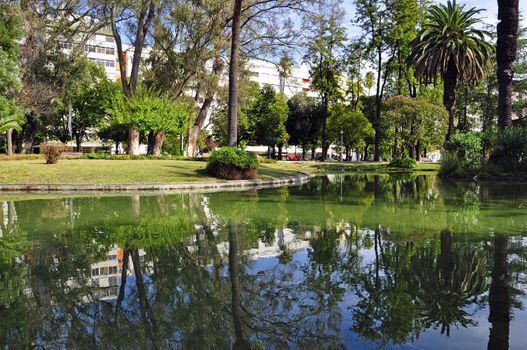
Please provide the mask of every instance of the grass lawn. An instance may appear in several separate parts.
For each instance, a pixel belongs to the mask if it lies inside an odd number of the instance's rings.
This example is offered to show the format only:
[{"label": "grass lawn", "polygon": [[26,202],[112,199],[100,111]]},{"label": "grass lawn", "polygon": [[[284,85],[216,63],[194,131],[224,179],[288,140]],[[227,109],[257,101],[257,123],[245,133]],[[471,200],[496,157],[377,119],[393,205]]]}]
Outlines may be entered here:
[{"label": "grass lawn", "polygon": [[[209,176],[204,171],[207,162],[172,160],[101,160],[73,159],[71,160],[60,160],[56,165],[47,165],[44,160],[26,160],[0,161],[0,184],[119,184],[152,183],[197,182],[214,181],[219,180]],[[268,164],[262,164],[260,171],[260,177],[265,179],[283,177],[297,174],[296,171],[267,166]]]},{"label": "grass lawn", "polygon": [[[169,160],[106,160],[72,159],[70,160],[60,160],[56,165],[48,165],[42,160],[24,160],[0,161],[0,184],[116,184],[157,183],[194,182],[219,181],[216,179],[208,176],[204,171],[206,163],[201,161]],[[348,172],[370,172],[387,173],[395,171],[387,167],[387,163],[349,163],[327,162],[323,163],[310,161],[302,162],[287,162],[266,163],[261,164],[259,172],[261,178],[265,179],[296,175],[299,171],[316,175],[321,174]],[[435,164],[420,163],[416,171],[437,171],[439,166]]]},{"label": "grass lawn", "polygon": [[[389,173],[406,172],[406,170],[402,170],[389,167],[387,162],[360,162],[356,163],[344,162],[337,162],[333,161],[323,162],[305,161],[303,162],[279,162],[272,164],[266,164],[267,166],[279,168],[285,170],[292,170],[310,173],[315,175],[319,174],[321,175],[326,174],[347,172],[354,173],[352,172],[383,173]],[[418,173],[422,173],[437,172],[441,165],[437,163],[417,163],[417,168],[414,170]]]}]

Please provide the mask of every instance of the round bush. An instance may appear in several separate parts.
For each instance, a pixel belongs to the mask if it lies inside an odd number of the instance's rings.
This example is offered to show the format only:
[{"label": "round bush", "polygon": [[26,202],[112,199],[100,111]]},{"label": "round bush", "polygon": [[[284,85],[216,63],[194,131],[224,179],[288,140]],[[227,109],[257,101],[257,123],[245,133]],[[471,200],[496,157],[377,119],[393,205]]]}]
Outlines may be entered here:
[{"label": "round bush", "polygon": [[243,150],[232,147],[223,147],[214,151],[213,151],[208,161],[207,172],[211,175],[218,178],[230,180],[251,179],[257,178],[257,171],[259,163],[255,155],[247,152]]},{"label": "round bush", "polygon": [[57,163],[59,157],[60,157],[61,153],[65,151],[66,147],[67,146],[63,143],[59,141],[48,141],[41,144],[40,145],[40,153],[45,155],[47,160],[46,163],[49,164],[53,164]]},{"label": "round bush", "polygon": [[417,164],[415,160],[409,157],[401,158],[399,157],[395,157],[389,164],[390,167],[405,169],[415,169],[417,165]]}]

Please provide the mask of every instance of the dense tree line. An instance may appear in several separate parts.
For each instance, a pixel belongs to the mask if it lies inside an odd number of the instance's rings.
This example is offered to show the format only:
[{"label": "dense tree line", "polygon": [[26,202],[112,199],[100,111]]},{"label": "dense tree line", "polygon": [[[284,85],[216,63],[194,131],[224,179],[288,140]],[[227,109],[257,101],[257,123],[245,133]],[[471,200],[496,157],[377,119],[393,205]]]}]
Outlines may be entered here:
[{"label": "dense tree line", "polygon": [[[173,153],[185,149],[191,157],[205,148],[219,144],[239,146],[257,144],[269,146],[270,154],[279,154],[285,146],[300,146],[304,157],[307,150],[322,149],[321,159],[326,159],[330,148],[349,157],[355,152],[360,159],[377,160],[408,156],[418,159],[429,151],[448,147],[452,134],[481,128],[490,132],[499,124],[502,133],[523,123],[525,104],[523,99],[525,64],[521,57],[516,62],[516,51],[525,51],[525,43],[518,22],[518,1],[499,3],[499,26],[482,30],[481,10],[450,1],[436,6],[422,0],[354,0],[356,15],[351,24],[361,29],[359,35],[349,36],[340,1],[258,0],[196,2],[179,0],[134,2],[93,0],[65,1],[42,1],[3,2],[0,47],[1,132],[6,132],[4,145],[7,152],[30,153],[39,142],[48,139],[75,141],[79,150],[83,141],[99,138],[125,144],[128,154],[138,154],[140,141],[148,145],[149,153],[160,155],[162,148]],[[101,68],[85,58],[84,45],[95,32],[112,36],[115,41],[120,80],[110,83]],[[253,57],[274,61],[280,74],[281,88],[253,87],[247,62]],[[292,81],[293,61],[308,65],[316,98],[298,95],[288,100],[283,96],[285,81]],[[503,136],[488,136],[484,149],[490,155],[508,151]],[[443,108],[449,113],[445,121]],[[64,43],[72,44],[65,51]]]}]

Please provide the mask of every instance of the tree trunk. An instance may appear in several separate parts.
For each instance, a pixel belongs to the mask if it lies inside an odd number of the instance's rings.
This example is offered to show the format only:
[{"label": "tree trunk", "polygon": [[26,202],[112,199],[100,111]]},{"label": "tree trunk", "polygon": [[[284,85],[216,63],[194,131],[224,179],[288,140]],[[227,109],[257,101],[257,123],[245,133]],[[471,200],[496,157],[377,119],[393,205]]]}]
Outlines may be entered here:
[{"label": "tree trunk", "polygon": [[496,52],[497,64],[497,76],[499,89],[498,106],[498,124],[500,129],[508,128],[512,126],[512,82],[514,74],[514,69],[513,65],[516,58],[517,50],[517,43],[519,20],[519,0],[498,0],[498,18],[499,22],[497,26],[497,48]]},{"label": "tree trunk", "polygon": [[155,133],[152,131],[151,130],[148,134],[147,139],[148,142],[147,147],[147,155],[153,155],[154,153],[155,137]]},{"label": "tree trunk", "polygon": [[280,145],[278,147],[278,160],[282,160],[282,147],[284,146]]},{"label": "tree trunk", "polygon": [[217,56],[215,59],[212,70],[214,76],[213,79],[214,79],[213,83],[208,86],[203,103],[199,111],[195,121],[193,125],[189,131],[189,139],[187,145],[187,154],[189,157],[193,157],[197,155],[197,140],[202,129],[205,121],[207,117],[210,107],[214,99],[215,93],[218,86],[219,79],[223,70],[224,66],[224,61],[221,56]]},{"label": "tree trunk", "polygon": [[312,146],[311,151],[311,159],[314,160],[316,155],[316,146]]},{"label": "tree trunk", "polygon": [[140,135],[138,130],[131,126],[129,130],[128,149],[127,153],[130,155],[139,155],[139,141]]},{"label": "tree trunk", "polygon": [[232,349],[243,350],[251,348],[249,342],[243,337],[243,331],[241,313],[241,290],[239,277],[240,271],[238,237],[238,223],[233,219],[229,225],[229,275],[231,283],[231,309],[235,333],[235,342]]},{"label": "tree trunk", "polygon": [[238,134],[237,136],[238,119],[237,113],[238,91],[239,69],[240,24],[241,18],[241,14],[242,0],[235,0],[232,21],[232,32],[231,51],[229,73],[229,87],[228,110],[228,145],[232,147],[237,146]]},{"label": "tree trunk", "polygon": [[302,155],[301,155],[303,162],[305,159],[305,149],[306,145],[304,143],[302,146]]},{"label": "tree trunk", "polygon": [[449,140],[454,131],[455,106],[456,100],[456,93],[458,78],[458,70],[453,59],[451,58],[448,64],[447,70],[443,77],[444,85],[444,91],[443,102],[446,108],[449,115],[449,119],[448,130],[446,138],[447,142]]},{"label": "tree trunk", "polygon": [[79,152],[81,152],[82,148],[82,138],[79,134],[75,134],[76,147],[76,151]]},{"label": "tree trunk", "polygon": [[115,154],[118,155],[119,153],[119,147],[120,143],[119,142],[115,142]]},{"label": "tree trunk", "polygon": [[418,141],[415,147],[415,159],[416,161],[420,161],[421,159],[421,143],[422,142]]},{"label": "tree trunk", "polygon": [[161,156],[161,152],[165,134],[166,133],[162,130],[155,133],[154,141],[153,154],[154,156],[159,157]]},{"label": "tree trunk", "polygon": [[414,146],[413,144],[410,144],[408,148],[409,153],[409,157],[413,159],[415,158],[414,149],[415,151]]},{"label": "tree trunk", "polygon": [[494,236],[494,250],[493,267],[491,275],[492,279],[489,294],[489,321],[491,324],[488,346],[488,350],[509,349],[509,343],[510,309],[510,294],[508,284],[507,259],[508,249],[508,237],[501,235]]},{"label": "tree trunk", "polygon": [[377,53],[378,66],[377,69],[377,78],[376,97],[375,114],[373,122],[373,127],[375,132],[374,143],[374,161],[380,161],[380,150],[381,132],[380,121],[381,117],[382,99],[382,87],[381,83],[382,71],[382,50],[379,46]]},{"label": "tree trunk", "polygon": [[326,130],[328,111],[328,106],[329,102],[327,97],[326,95],[323,99],[323,106],[322,127],[322,133],[321,137],[322,149],[322,156],[320,160],[325,161],[327,157],[327,148],[328,148],[326,144]]},{"label": "tree trunk", "polygon": [[13,142],[12,137],[13,129],[9,129],[6,134],[6,138],[7,148],[6,146],[7,155],[9,156],[13,155]]}]

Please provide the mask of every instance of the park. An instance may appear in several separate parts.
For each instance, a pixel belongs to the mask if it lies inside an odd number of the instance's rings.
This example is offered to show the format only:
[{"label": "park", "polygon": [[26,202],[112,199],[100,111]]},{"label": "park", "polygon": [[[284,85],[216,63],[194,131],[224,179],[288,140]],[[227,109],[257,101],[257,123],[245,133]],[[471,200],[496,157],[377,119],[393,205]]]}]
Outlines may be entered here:
[{"label": "park", "polygon": [[467,0],[140,0],[19,0],[0,3],[0,344],[7,349],[394,349],[527,349],[523,331],[527,325],[527,23],[527,4],[516,0],[483,1]]}]

